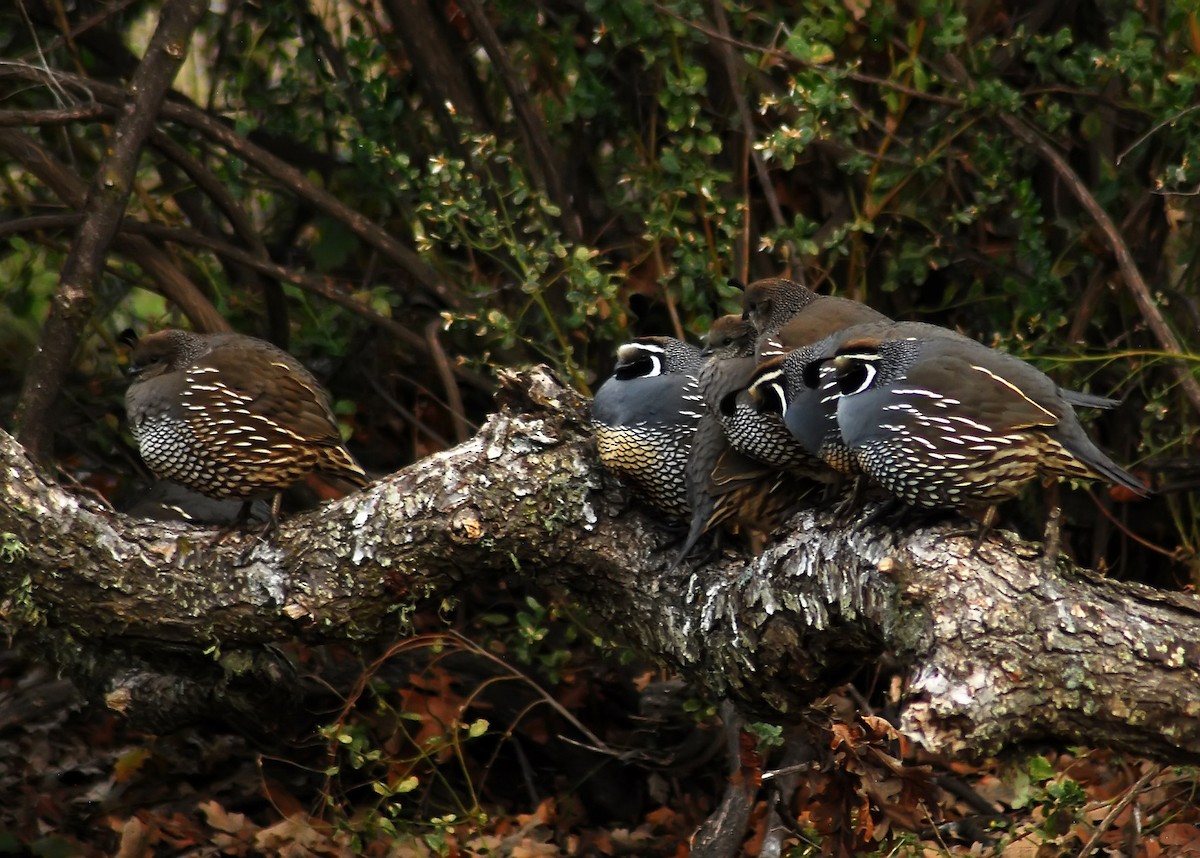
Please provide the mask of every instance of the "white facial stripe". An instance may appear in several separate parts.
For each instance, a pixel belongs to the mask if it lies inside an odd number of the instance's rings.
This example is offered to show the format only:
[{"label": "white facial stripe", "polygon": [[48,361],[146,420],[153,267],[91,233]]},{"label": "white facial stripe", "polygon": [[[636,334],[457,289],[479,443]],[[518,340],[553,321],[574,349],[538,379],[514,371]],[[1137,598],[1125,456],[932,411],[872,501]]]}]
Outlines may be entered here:
[{"label": "white facial stripe", "polygon": [[861,361],[867,363],[872,363],[879,360],[880,355],[876,352],[844,352],[837,354],[836,358],[843,358]]},{"label": "white facial stripe", "polygon": [[871,387],[878,371],[872,362],[864,360],[862,366],[865,374],[862,382],[856,389],[843,394],[845,396],[851,396],[863,392]]},{"label": "white facial stripe", "polygon": [[789,404],[786,396],[784,387],[777,383],[773,383],[768,386],[774,393],[777,398],[780,413],[785,414]]}]

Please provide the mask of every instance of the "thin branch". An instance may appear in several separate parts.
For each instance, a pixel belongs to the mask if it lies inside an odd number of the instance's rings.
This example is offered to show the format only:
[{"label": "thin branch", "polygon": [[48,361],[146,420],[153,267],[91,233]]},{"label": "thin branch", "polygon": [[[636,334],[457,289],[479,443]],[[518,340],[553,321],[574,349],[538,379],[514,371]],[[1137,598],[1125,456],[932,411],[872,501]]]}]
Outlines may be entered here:
[{"label": "thin branch", "polygon": [[1153,766],[1142,775],[1122,796],[1120,800],[1113,805],[1087,842],[1075,858],[1087,858],[1095,849],[1104,835],[1120,815],[1132,802],[1136,800],[1147,787],[1152,779],[1162,773],[1162,766]]},{"label": "thin branch", "polygon": [[424,338],[398,322],[375,312],[370,307],[341,290],[328,278],[305,274],[278,264],[237,246],[192,229],[131,221],[126,221],[122,227],[131,232],[211,250],[219,256],[246,266],[258,272],[285,282],[291,283],[342,307],[393,335],[418,352],[428,354],[428,346]]},{"label": "thin branch", "polygon": [[[415,351],[434,359],[429,341],[395,320],[377,313],[366,304],[354,298],[330,279],[306,274],[259,257],[244,249],[192,229],[145,223],[126,218],[122,223],[118,246],[136,249],[140,255],[132,257],[157,278],[168,276],[170,271],[178,272],[165,254],[142,236],[175,242],[209,250],[221,257],[245,266],[279,281],[287,282],[340,306],[401,340]],[[61,229],[77,224],[82,218],[81,214],[40,215],[0,223],[0,237],[13,233]],[[478,390],[491,392],[495,385],[480,374],[446,361],[448,369],[465,383]],[[197,318],[184,306],[184,312],[200,330],[230,330],[228,325],[220,316],[221,327],[197,325]],[[168,271],[153,263],[154,259],[161,259]],[[458,414],[463,413],[461,395],[458,399]],[[173,290],[168,295],[173,301],[179,290]],[[452,403],[444,403],[448,410],[454,411]]]},{"label": "thin branch", "polygon": [[86,215],[65,262],[64,268],[16,407],[15,420],[20,439],[35,456],[47,455],[53,424],[49,416],[70,366],[81,333],[93,314],[95,288],[104,264],[104,257],[117,232],[133,184],[144,141],[152,129],[159,109],[185,57],[191,35],[207,8],[205,0],[166,0],[162,7],[157,26],[145,54],[122,97],[123,114],[114,128],[111,140],[90,187],[84,211]]},{"label": "thin branch", "polygon": [[74,122],[99,119],[114,114],[113,108],[99,104],[84,104],[68,108],[37,110],[0,110],[0,128],[15,127],[60,125]]},{"label": "thin branch", "polygon": [[530,156],[527,162],[541,177],[548,196],[560,210],[559,221],[568,239],[575,244],[582,240],[582,227],[562,179],[560,162],[546,134],[546,122],[534,109],[522,76],[518,74],[479,0],[459,0],[458,6],[465,13],[490,60],[496,73],[507,92]]},{"label": "thin branch", "polygon": [[[124,256],[133,261],[152,278],[160,292],[180,308],[198,330],[213,332],[231,329],[228,324],[200,289],[179,269],[171,258],[147,239],[131,235],[119,235],[115,246]],[[87,190],[81,180],[33,138],[17,130],[0,128],[0,150],[7,153],[41,181],[68,207],[76,211],[84,209]]]},{"label": "thin branch", "polygon": [[[319,210],[344,224],[361,239],[397,263],[417,285],[439,302],[453,307],[461,304],[461,297],[413,250],[395,239],[384,229],[328,192],[309,181],[302,171],[242,137],[230,127],[191,105],[169,100],[162,105],[159,116],[162,120],[173,121],[198,131],[267,176],[274,179]],[[125,102],[123,90],[108,84],[60,72],[49,73],[27,65],[0,64],[0,79],[11,77],[45,82],[52,76],[56,84],[72,86],[104,103],[119,106]]]},{"label": "thin branch", "polygon": [[755,128],[737,72],[734,55],[729,39],[729,28],[722,0],[713,0],[712,7],[717,29],[723,38],[714,40],[721,58],[743,130],[748,156],[753,163],[762,193],[767,202],[775,227],[782,228],[785,224],[782,210],[761,154],[754,146],[755,136]]},{"label": "thin branch", "polygon": [[[221,182],[194,156],[162,130],[156,128],[151,137],[151,144],[173,164],[179,167],[201,192],[205,194],[225,217],[237,238],[257,257],[269,262],[270,254],[260,232],[226,186]],[[240,279],[257,288],[263,297],[270,339],[278,345],[286,347],[288,334],[286,301],[278,280],[262,277],[260,272],[240,263],[232,263],[235,268],[230,279]],[[189,213],[186,197],[180,201],[181,209]],[[169,165],[162,165],[159,172],[169,172]]]},{"label": "thin branch", "polygon": [[470,436],[470,430],[467,421],[464,404],[455,379],[452,366],[441,345],[438,334],[441,323],[441,319],[433,319],[425,326],[425,336],[429,353],[432,357],[449,404],[449,410],[453,423],[456,443],[464,443]]},{"label": "thin branch", "polygon": [[[1001,115],[1001,121],[1020,139],[1048,162],[1103,233],[1116,260],[1123,279],[1149,328],[1164,350],[1176,355],[1182,355],[1184,350],[1181,343],[1166,321],[1139,269],[1119,228],[1062,155],[1034,129],[1017,116]],[[1185,363],[1177,362],[1171,370],[1196,414],[1200,415],[1200,384]]]}]

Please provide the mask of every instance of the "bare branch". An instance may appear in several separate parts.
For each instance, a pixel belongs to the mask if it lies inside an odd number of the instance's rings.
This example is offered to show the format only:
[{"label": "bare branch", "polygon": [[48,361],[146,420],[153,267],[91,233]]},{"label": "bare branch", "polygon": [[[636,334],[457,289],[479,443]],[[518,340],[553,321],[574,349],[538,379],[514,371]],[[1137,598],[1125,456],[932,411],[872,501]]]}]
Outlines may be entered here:
[{"label": "bare branch", "polygon": [[96,283],[103,268],[105,255],[118,229],[132,187],[143,144],[157,118],[158,109],[186,55],[191,35],[208,6],[203,0],[166,0],[162,7],[157,28],[122,100],[123,115],[113,129],[112,139],[88,191],[84,220],[69,252],[35,354],[25,378],[15,415],[19,435],[35,456],[44,454],[51,431],[50,413],[62,383],[68,371],[82,330],[91,317]]},{"label": "bare branch", "polygon": [[[118,236],[116,246],[126,257],[136,262],[155,282],[159,290],[175,304],[190,319],[198,331],[214,331],[229,330],[228,324],[199,288],[176,265],[169,256],[147,239],[136,236]],[[34,139],[17,130],[0,128],[0,150],[8,153],[40,180],[71,209],[83,210],[87,191],[79,178]]]},{"label": "bare branch", "polygon": [[[174,101],[162,104],[159,119],[177,122],[202,133],[244,161],[285,186],[319,210],[340,221],[363,240],[397,263],[421,289],[446,305],[457,306],[459,297],[415,251],[393,238],[387,231],[308,180],[301,171],[238,135],[234,130],[195,107]],[[101,82],[55,71],[55,82],[86,93],[101,103],[121,105],[123,90]],[[46,72],[29,66],[0,66],[0,78],[13,77],[30,80],[45,80]]]}]

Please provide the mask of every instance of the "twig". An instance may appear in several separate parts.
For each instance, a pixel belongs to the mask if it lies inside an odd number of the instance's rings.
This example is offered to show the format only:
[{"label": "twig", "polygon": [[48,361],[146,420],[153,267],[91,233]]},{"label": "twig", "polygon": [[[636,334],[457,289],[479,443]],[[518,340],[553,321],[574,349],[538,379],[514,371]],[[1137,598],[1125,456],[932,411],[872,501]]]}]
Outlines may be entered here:
[{"label": "twig", "polygon": [[[1068,162],[1040,133],[1019,117],[1011,114],[1000,114],[999,119],[1014,135],[1031,148],[1051,166],[1104,235],[1116,259],[1119,270],[1143,318],[1163,349],[1173,355],[1183,355],[1181,343],[1167,324],[1135,262],[1120,230]],[[1196,413],[1200,415],[1200,384],[1183,363],[1178,361],[1174,369],[1176,380]],[[961,63],[953,57],[947,57],[947,78],[968,89],[975,89],[975,84]]]},{"label": "twig", "polygon": [[[338,305],[393,335],[422,354],[429,354],[429,345],[426,339],[393,319],[376,313],[369,306],[347,294],[329,279],[306,274],[258,257],[244,249],[188,228],[151,224],[125,219],[122,223],[118,246],[137,250],[140,255],[131,254],[147,272],[159,278],[173,274],[184,279],[165,254],[143,236],[147,236],[207,249],[223,257],[278,280],[289,283]],[[0,237],[11,233],[64,228],[78,223],[82,214],[60,214],[34,216],[0,224]],[[450,364],[452,372],[464,382],[479,390],[492,391],[495,385],[481,374]],[[204,316],[196,317],[186,302],[180,305],[187,317],[202,330],[231,330],[220,316],[215,317],[221,324],[217,326],[204,325]],[[177,303],[178,289],[164,290],[168,298]]]},{"label": "twig", "polygon": [[729,38],[729,29],[722,0],[713,0],[712,4],[714,20],[719,34],[722,38],[715,40],[735,103],[739,119],[742,125],[749,157],[752,162],[775,226],[781,228],[786,225],[780,204],[760,153],[754,147],[755,130],[752,117],[748,108],[742,87],[738,85],[737,72],[733,53]]},{"label": "twig", "polygon": [[0,110],[0,127],[15,127],[55,125],[87,120],[97,119],[113,114],[113,109],[106,105],[96,104],[85,104],[67,108],[38,110]]},{"label": "twig", "polygon": [[1106,831],[1112,826],[1116,819],[1138,796],[1145,789],[1149,781],[1162,772],[1162,767],[1156,765],[1144,774],[1127,790],[1099,824],[1076,858],[1086,858],[1095,850]]},{"label": "twig", "polygon": [[[144,237],[121,234],[116,241],[116,247],[126,256],[137,263],[156,284],[160,291],[182,310],[199,330],[212,332],[231,329],[200,289],[177,267],[169,256]],[[68,207],[77,211],[85,208],[86,188],[78,177],[31,137],[17,130],[0,128],[0,150],[8,153],[48,187]],[[59,219],[59,226],[78,223],[82,214],[50,216]],[[44,225],[29,228],[53,228],[48,218]],[[26,224],[34,223],[34,219],[23,219]]]},{"label": "twig", "polygon": [[531,156],[528,162],[541,177],[547,193],[560,211],[559,221],[567,238],[576,243],[582,241],[582,229],[578,215],[570,202],[559,168],[560,159],[556,155],[545,132],[546,124],[533,108],[523,79],[517,72],[479,0],[458,0],[458,6],[466,15],[507,93]]},{"label": "twig", "polygon": [[[161,107],[157,118],[176,122],[199,131],[251,166],[277,181],[322,212],[341,222],[361,239],[393,260],[424,290],[439,301],[451,306],[460,305],[460,298],[415,251],[395,239],[384,229],[328,192],[309,181],[302,171],[242,137],[234,130],[195,107],[175,101],[166,101]],[[70,84],[99,101],[119,107],[125,103],[125,92],[118,87],[62,72],[49,73],[28,65],[0,64],[0,79],[10,77],[47,82],[50,77],[58,84]]]},{"label": "twig", "polygon": [[[254,255],[265,261],[270,261],[270,253],[259,231],[255,227],[249,216],[223,183],[185,148],[163,131],[155,129],[151,136],[151,144],[183,172],[194,183],[201,193],[205,194],[225,217],[234,233]],[[270,339],[277,345],[286,347],[288,335],[286,302],[278,280],[261,277],[263,273],[240,263],[233,263],[241,268],[233,273],[258,288],[263,297]],[[181,202],[181,208],[188,214],[188,207]],[[164,167],[159,167],[160,173],[165,172]]]},{"label": "twig", "polygon": [[[1124,281],[1148,326],[1164,350],[1177,355],[1183,352],[1181,343],[1167,324],[1136,264],[1126,242],[1117,226],[1061,154],[1024,121],[1013,115],[1001,115],[1001,120],[1013,133],[1049,163],[1104,234],[1115,257]],[[1195,412],[1200,415],[1200,384],[1185,365],[1179,363],[1173,369],[1176,379]]]},{"label": "twig", "polygon": [[757,52],[794,66],[844,74],[848,79],[869,84],[934,103],[960,107],[964,106],[964,100],[956,97],[940,95],[901,84],[891,80],[853,71],[847,72],[825,64],[806,61],[786,51],[749,42],[726,35],[707,27],[693,19],[687,18],[657,3],[653,6],[657,11],[710,38],[719,40],[731,46],[744,50]]},{"label": "twig", "polygon": [[449,411],[453,422],[456,443],[463,443],[470,437],[471,433],[466,420],[464,406],[451,365],[441,344],[438,335],[438,330],[441,324],[441,319],[433,319],[425,326],[425,337],[429,353],[433,359],[450,407]]}]

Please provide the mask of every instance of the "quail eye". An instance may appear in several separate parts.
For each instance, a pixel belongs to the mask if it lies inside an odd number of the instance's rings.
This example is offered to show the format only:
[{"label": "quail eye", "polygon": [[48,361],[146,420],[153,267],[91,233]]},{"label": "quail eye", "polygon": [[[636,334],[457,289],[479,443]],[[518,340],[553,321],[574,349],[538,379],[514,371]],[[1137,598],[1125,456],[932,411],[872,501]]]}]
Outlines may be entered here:
[{"label": "quail eye", "polygon": [[838,364],[836,381],[842,396],[848,396],[863,392],[871,386],[877,374],[877,370],[872,363],[854,360]]},{"label": "quail eye", "polygon": [[614,376],[620,380],[655,377],[662,374],[663,365],[662,361],[658,355],[642,353],[632,360],[620,362],[614,369]]},{"label": "quail eye", "polygon": [[164,359],[163,355],[153,354],[145,354],[131,359],[129,366],[129,371],[134,374],[142,372],[152,367],[162,363]]}]

